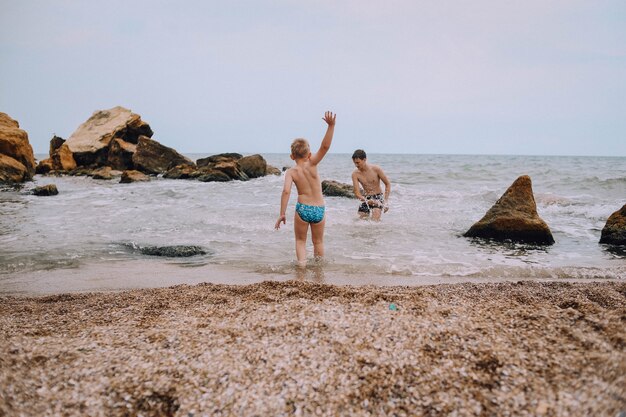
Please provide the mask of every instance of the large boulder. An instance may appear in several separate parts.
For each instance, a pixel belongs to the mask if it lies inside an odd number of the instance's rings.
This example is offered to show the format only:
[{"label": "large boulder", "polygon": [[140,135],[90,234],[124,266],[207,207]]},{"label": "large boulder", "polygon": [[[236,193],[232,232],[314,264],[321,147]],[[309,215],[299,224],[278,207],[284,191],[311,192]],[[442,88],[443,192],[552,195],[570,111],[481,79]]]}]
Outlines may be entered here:
[{"label": "large boulder", "polygon": [[35,187],[32,191],[33,195],[38,196],[51,196],[58,195],[58,190],[55,184],[49,184],[47,185]]},{"label": "large boulder", "polygon": [[165,146],[156,141],[144,136],[139,138],[136,151],[133,155],[132,160],[136,168],[143,172],[151,174],[158,174],[163,173],[176,166],[182,164],[193,164],[193,161],[182,155],[173,149]]},{"label": "large boulder", "polygon": [[194,178],[200,175],[196,168],[195,164],[180,164],[168,170],[163,176],[164,178],[171,179],[187,179]]},{"label": "large boulder", "polygon": [[153,133],[150,127],[146,122],[142,121],[140,116],[120,106],[111,109],[97,111],[72,134],[66,142],[78,165],[82,166],[95,165],[99,166],[106,164],[108,157],[108,150],[112,140],[118,138],[130,143],[137,144],[140,136],[151,137]]},{"label": "large boulder", "polygon": [[198,159],[196,162],[197,167],[200,168],[207,166],[211,166],[221,162],[228,162],[237,161],[243,157],[241,154],[235,153],[223,153],[221,154],[214,155],[204,158]]},{"label": "large boulder", "polygon": [[599,243],[618,245],[626,245],[626,204],[622,208],[612,214],[608,219],[601,233],[601,238]]},{"label": "large boulder", "polygon": [[115,138],[110,142],[107,160],[107,165],[117,170],[128,170],[134,168],[134,164],[132,159],[138,145],[123,140],[119,138]]},{"label": "large boulder", "polygon": [[267,167],[267,162],[262,156],[258,154],[247,156],[241,158],[236,161],[242,171],[245,173],[248,178],[256,178],[261,177],[266,175]]},{"label": "large boulder", "polygon": [[488,238],[500,241],[508,240],[527,243],[549,245],[555,242],[548,225],[538,216],[530,176],[524,175],[516,179],[497,202],[488,210],[484,217],[473,225],[463,236],[468,237]]},{"label": "large boulder", "polygon": [[353,186],[348,184],[344,184],[333,180],[323,180],[321,186],[322,184],[322,193],[326,196],[336,196],[341,197],[356,198],[353,190]]},{"label": "large boulder", "polygon": [[23,130],[19,128],[19,123],[4,113],[0,113],[0,155],[4,155],[0,164],[0,181],[5,182],[22,182],[31,180],[35,172],[36,165],[33,151],[28,139],[28,134]]},{"label": "large boulder", "polygon": [[198,171],[199,176],[197,177],[199,181],[204,182],[227,182],[233,180],[227,174],[221,171],[205,167],[199,170]]}]

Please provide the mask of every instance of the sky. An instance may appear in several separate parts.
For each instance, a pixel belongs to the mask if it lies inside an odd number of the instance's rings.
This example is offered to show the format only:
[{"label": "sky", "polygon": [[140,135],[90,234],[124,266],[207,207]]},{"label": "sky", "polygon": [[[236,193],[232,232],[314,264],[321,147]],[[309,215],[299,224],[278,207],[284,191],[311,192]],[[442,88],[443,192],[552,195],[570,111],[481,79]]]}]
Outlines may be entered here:
[{"label": "sky", "polygon": [[140,115],[154,130],[154,139],[183,153],[288,153],[292,139],[305,136],[315,148],[325,133],[324,111],[337,112],[337,123],[331,152],[350,153],[360,147],[371,153],[568,155],[626,156],[626,1],[529,0],[519,1],[327,0],[181,1],[0,0],[0,110],[19,121],[36,153],[47,153],[52,135],[68,138],[94,111],[121,105]]}]

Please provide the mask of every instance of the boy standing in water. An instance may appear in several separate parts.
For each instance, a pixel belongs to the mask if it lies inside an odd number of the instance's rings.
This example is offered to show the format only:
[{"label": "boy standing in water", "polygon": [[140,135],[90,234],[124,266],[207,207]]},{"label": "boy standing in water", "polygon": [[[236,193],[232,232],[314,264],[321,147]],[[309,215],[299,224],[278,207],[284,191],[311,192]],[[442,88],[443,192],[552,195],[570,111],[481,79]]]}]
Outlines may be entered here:
[{"label": "boy standing in water", "polygon": [[312,156],[308,141],[304,139],[295,139],[291,145],[291,159],[295,161],[296,165],[286,171],[284,185],[281,198],[280,214],[274,228],[279,230],[281,222],[286,225],[286,210],[293,182],[295,183],[298,194],[298,198],[294,218],[294,226],[296,253],[299,267],[306,266],[306,241],[309,226],[311,231],[315,257],[324,257],[324,243],[325,209],[320,180],[317,167],[330,148],[334,132],[336,115],[331,112],[327,111],[323,119],[328,125],[326,133],[317,152]]},{"label": "boy standing in water", "polygon": [[[353,186],[355,195],[362,203],[358,209],[358,213],[361,219],[367,218],[371,215],[372,220],[379,221],[383,210],[385,213],[389,210],[388,200],[391,189],[391,184],[384,172],[378,165],[367,164],[367,157],[364,150],[358,149],[353,154],[352,159],[356,168],[352,175]],[[380,184],[381,180],[385,186],[384,197]],[[365,196],[361,195],[359,184],[362,186]]]}]

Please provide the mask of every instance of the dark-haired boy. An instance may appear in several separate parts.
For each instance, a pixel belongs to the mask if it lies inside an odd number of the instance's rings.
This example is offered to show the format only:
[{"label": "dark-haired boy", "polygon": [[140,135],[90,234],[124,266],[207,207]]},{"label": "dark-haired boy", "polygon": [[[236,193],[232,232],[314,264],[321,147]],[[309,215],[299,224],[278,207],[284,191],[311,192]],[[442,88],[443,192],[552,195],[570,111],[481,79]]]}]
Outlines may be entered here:
[{"label": "dark-haired boy", "polygon": [[[367,163],[367,156],[364,150],[358,149],[353,153],[352,158],[354,164],[356,168],[352,175],[353,186],[355,195],[362,203],[358,209],[359,216],[363,219],[371,217],[372,220],[379,222],[382,212],[387,212],[389,208],[388,201],[391,188],[390,182],[384,172],[379,166]],[[381,186],[381,181],[385,186],[384,196]],[[361,194],[360,187],[362,187],[365,195]]]}]

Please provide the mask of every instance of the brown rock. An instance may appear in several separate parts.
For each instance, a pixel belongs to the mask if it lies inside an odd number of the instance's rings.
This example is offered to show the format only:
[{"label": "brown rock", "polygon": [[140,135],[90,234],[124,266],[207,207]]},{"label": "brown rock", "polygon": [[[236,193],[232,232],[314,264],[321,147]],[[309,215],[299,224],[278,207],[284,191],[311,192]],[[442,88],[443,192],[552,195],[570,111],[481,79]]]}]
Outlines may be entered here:
[{"label": "brown rock", "polygon": [[341,197],[356,198],[353,190],[353,186],[348,184],[344,184],[333,180],[323,180],[322,183],[322,191],[325,196],[336,196]]},{"label": "brown rock", "polygon": [[32,179],[32,176],[29,175],[28,171],[24,165],[20,162],[15,159],[10,157],[6,155],[0,154],[0,183],[20,183]]},{"label": "brown rock", "polygon": [[141,171],[152,174],[164,173],[171,168],[177,165],[184,164],[193,165],[193,162],[173,149],[165,146],[156,141],[142,135],[139,139],[136,151],[132,156],[132,160],[136,168]]},{"label": "brown rock", "polygon": [[113,139],[118,138],[131,143],[137,143],[140,135],[150,137],[153,133],[150,127],[146,122],[142,121],[140,116],[120,106],[111,109],[97,111],[72,134],[66,142],[79,166],[98,165],[104,165],[108,158],[108,148]]},{"label": "brown rock", "polygon": [[226,174],[224,172],[209,168],[204,168],[197,172],[201,174],[198,176],[198,180],[204,182],[225,182],[230,181],[233,179]]},{"label": "brown rock", "polygon": [[77,167],[76,161],[74,159],[73,155],[68,146],[67,143],[63,143],[56,150],[51,153],[50,158],[52,162],[52,169],[59,171],[71,171]]},{"label": "brown rock", "polygon": [[256,178],[261,177],[266,175],[267,163],[263,157],[258,154],[252,155],[240,158],[237,162],[241,170],[245,173],[248,178]]},{"label": "brown rock", "polygon": [[54,135],[52,139],[50,140],[49,153],[50,155],[62,145],[66,142],[66,140],[62,138],[55,135]]},{"label": "brown rock", "polygon": [[92,178],[95,179],[105,180],[109,180],[113,179],[114,175],[114,173],[111,167],[106,166],[95,170],[92,173]]},{"label": "brown rock", "polygon": [[[22,169],[17,165],[3,159],[3,165],[8,171],[5,173],[0,173],[0,177],[5,178],[14,178],[12,179],[22,178],[19,182],[30,180],[35,173],[35,169],[36,165],[33,151],[28,139],[28,134],[23,130],[19,128],[19,123],[11,118],[5,113],[0,113],[0,154],[4,155],[15,160],[24,167],[24,174],[21,173]],[[11,180],[10,182],[16,182]]]},{"label": "brown rock", "polygon": [[134,164],[132,160],[133,156],[137,149],[137,145],[115,137],[110,143],[108,154],[107,164],[113,168],[119,170],[130,170],[134,168]]},{"label": "brown rock", "polygon": [[170,179],[185,179],[194,178],[198,176],[199,174],[197,170],[195,165],[185,164],[181,164],[172,168],[165,173],[163,177]]},{"label": "brown rock", "polygon": [[529,243],[548,245],[555,243],[548,225],[538,216],[530,176],[524,175],[518,178],[506,191],[503,195],[487,212],[484,217],[473,225],[463,236],[468,237],[488,238],[500,241],[507,240]]},{"label": "brown rock", "polygon": [[36,187],[32,190],[33,194],[37,196],[51,196],[56,195],[58,194],[58,190],[55,184],[48,184],[48,185]]},{"label": "brown rock", "polygon": [[279,176],[282,174],[281,170],[276,167],[272,166],[268,164],[267,166],[265,175],[274,175]]},{"label": "brown rock", "polygon": [[602,230],[601,235],[600,243],[618,245],[626,245],[626,204],[621,209],[611,214]]},{"label": "brown rock", "polygon": [[221,154],[213,155],[206,158],[197,159],[196,164],[199,168],[206,166],[211,166],[217,163],[222,162],[230,162],[239,160],[243,157],[241,154],[235,153],[223,153]]},{"label": "brown rock", "polygon": [[121,176],[120,183],[130,183],[135,182],[150,181],[150,177],[139,171],[135,170],[128,170],[123,172]]},{"label": "brown rock", "polygon": [[52,159],[50,158],[46,158],[48,159],[41,160],[37,165],[35,170],[36,174],[47,174],[51,171],[53,170],[53,166]]},{"label": "brown rock", "polygon": [[212,166],[212,169],[223,172],[231,178],[231,179],[245,181],[249,179],[248,177],[240,168],[237,161],[233,161],[229,162],[220,162]]}]

